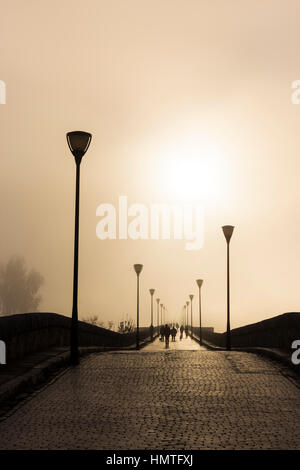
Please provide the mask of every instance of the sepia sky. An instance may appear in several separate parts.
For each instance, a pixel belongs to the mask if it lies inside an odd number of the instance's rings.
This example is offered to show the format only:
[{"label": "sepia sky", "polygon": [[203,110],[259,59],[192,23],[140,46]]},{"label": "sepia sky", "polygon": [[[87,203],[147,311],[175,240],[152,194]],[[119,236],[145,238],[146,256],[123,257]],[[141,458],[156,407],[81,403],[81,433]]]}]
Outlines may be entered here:
[{"label": "sepia sky", "polygon": [[[0,0],[0,79],[5,81],[7,89],[6,105],[0,105],[1,134],[0,203],[1,229],[0,262],[15,254],[24,256],[28,265],[40,271],[45,277],[40,310],[70,315],[72,306],[75,163],[66,143],[65,132],[85,129],[93,134],[91,145],[81,164],[79,316],[99,315],[99,319],[119,321],[127,314],[135,320],[136,278],[132,267],[135,262],[145,264],[141,277],[141,324],[149,325],[150,297],[148,289],[153,287],[167,308],[169,321],[182,319],[182,307],[191,292],[197,296],[196,278],[203,278],[203,323],[225,331],[226,307],[226,245],[221,226],[227,224],[236,226],[231,243],[231,326],[236,327],[289,311],[300,311],[300,105],[291,104],[291,83],[300,78],[299,31],[300,4],[298,0],[51,0]],[[186,251],[184,240],[99,240],[96,236],[96,209],[102,202],[117,205],[120,195],[127,195],[129,204],[201,202],[205,205],[205,243],[199,251]],[[194,298],[194,324],[198,318],[198,302]]]}]

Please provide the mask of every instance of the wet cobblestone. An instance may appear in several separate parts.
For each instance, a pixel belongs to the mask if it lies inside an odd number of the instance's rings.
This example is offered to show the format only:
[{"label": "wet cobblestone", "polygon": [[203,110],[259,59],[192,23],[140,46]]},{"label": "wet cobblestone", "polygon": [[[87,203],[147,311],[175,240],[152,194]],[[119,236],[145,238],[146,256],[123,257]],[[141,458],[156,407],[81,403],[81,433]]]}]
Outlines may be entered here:
[{"label": "wet cobblestone", "polygon": [[0,449],[160,449],[300,449],[300,389],[280,373],[280,369],[267,360],[251,354],[241,352],[209,351],[203,349],[158,351],[152,344],[147,350],[95,354],[84,358],[78,368],[69,369],[55,381],[17,409],[13,414],[0,422]]}]

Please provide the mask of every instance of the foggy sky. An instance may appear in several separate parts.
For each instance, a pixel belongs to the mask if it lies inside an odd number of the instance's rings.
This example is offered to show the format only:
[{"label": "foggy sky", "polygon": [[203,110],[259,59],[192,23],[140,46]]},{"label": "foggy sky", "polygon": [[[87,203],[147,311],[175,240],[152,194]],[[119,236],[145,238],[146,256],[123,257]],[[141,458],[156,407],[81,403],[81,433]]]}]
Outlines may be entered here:
[{"label": "foggy sky", "polygon": [[[300,77],[299,45],[300,41],[299,23],[300,5],[298,1],[160,0],[55,0],[51,2],[32,0],[0,0],[0,79],[6,81],[7,103],[0,106],[1,132],[1,231],[0,260],[4,261],[14,254],[24,255],[28,265],[40,271],[45,277],[40,310],[70,315],[72,306],[75,164],[66,143],[65,133],[72,130],[84,130],[93,133],[92,143],[81,165],[79,304],[80,317],[96,314],[103,320],[121,320],[125,313],[135,319],[135,275],[132,267],[135,262],[145,264],[141,277],[141,324],[149,324],[150,297],[148,290],[153,287],[168,309],[169,320],[180,319],[182,307],[191,292],[197,296],[196,278],[203,278],[203,322],[221,331],[225,330],[226,308],[226,247],[221,225],[228,224],[236,226],[231,243],[231,276],[232,328],[290,311],[299,311],[300,247],[300,130],[300,106],[291,104],[291,83]],[[103,202],[117,204],[119,195],[127,195],[129,202],[146,204],[179,201],[170,180],[176,159],[168,149],[189,133],[208,137],[225,151],[216,157],[223,170],[217,195],[206,203],[204,247],[198,251],[185,251],[184,241],[148,240],[99,240],[96,236],[96,207]],[[182,186],[189,186],[188,178],[183,174]],[[194,308],[196,324],[198,303],[195,298]],[[189,168],[189,150],[185,157]]]}]

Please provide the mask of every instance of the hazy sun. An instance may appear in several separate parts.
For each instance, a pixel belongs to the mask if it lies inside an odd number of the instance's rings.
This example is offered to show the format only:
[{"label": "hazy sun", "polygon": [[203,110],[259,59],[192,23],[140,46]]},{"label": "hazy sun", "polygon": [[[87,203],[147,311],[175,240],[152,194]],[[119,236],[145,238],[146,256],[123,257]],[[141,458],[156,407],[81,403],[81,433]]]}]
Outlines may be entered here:
[{"label": "hazy sun", "polygon": [[226,157],[224,149],[216,142],[203,137],[184,136],[186,137],[169,142],[162,147],[160,156],[163,169],[163,180],[170,197],[178,200],[189,201],[197,200],[206,203],[210,201],[215,202],[223,197],[226,186],[227,179],[226,170]]}]

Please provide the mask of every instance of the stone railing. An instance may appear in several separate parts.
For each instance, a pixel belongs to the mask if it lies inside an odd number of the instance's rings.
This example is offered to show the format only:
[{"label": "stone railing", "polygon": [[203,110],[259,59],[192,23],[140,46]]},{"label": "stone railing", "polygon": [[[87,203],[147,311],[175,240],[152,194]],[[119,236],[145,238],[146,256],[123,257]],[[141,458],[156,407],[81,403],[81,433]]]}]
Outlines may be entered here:
[{"label": "stone railing", "polygon": [[[20,358],[37,351],[44,350],[51,347],[62,346],[68,346],[70,343],[70,334],[71,318],[62,315],[51,313],[27,313],[0,317],[0,340],[4,341],[6,345],[6,354],[8,360]],[[79,346],[125,347],[134,345],[136,338],[136,333],[122,334],[105,329],[85,322],[79,321]],[[140,342],[150,337],[150,328],[140,328]]]},{"label": "stone railing", "polygon": [[[300,313],[291,312],[293,313],[287,313],[249,325],[231,330],[231,339],[232,347],[258,347],[277,348],[290,351],[292,342],[297,339],[300,339]],[[226,347],[226,333],[218,333],[207,331],[204,329],[202,333],[203,340],[220,347]],[[195,336],[199,337],[199,327],[193,328]]]}]

